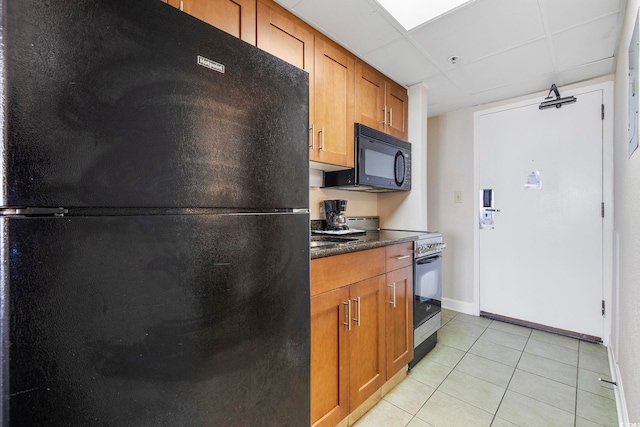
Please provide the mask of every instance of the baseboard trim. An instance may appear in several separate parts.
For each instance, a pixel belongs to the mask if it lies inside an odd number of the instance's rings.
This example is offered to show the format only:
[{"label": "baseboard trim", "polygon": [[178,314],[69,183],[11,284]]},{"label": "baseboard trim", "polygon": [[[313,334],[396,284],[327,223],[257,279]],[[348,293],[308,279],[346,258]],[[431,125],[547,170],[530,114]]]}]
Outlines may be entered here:
[{"label": "baseboard trim", "polygon": [[492,313],[481,311],[479,316],[516,325],[530,328],[565,336],[585,341],[601,344],[602,342],[602,338],[581,333],[557,328],[541,324]]},{"label": "baseboard trim", "polygon": [[611,376],[616,385],[613,387],[618,418],[618,424],[621,426],[626,426],[630,425],[622,381],[618,364],[611,346],[606,349],[608,349],[610,365]]},{"label": "baseboard trim", "polygon": [[471,315],[476,315],[473,303],[443,297],[441,301],[442,307],[443,308]]}]

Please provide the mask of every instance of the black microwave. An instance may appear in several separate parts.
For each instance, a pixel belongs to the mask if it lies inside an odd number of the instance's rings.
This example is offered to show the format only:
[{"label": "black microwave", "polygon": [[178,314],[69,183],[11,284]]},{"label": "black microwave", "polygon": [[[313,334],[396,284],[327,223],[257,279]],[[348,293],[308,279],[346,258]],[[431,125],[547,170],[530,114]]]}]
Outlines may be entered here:
[{"label": "black microwave", "polygon": [[358,123],[355,123],[355,168],[324,173],[324,187],[330,188],[371,192],[409,191],[411,187],[411,144],[392,136]]}]

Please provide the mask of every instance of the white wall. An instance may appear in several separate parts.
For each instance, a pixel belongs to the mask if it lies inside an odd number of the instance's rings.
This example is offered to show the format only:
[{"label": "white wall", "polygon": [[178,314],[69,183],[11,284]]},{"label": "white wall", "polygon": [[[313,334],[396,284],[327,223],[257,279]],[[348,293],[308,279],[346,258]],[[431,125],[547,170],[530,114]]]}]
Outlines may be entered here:
[{"label": "white wall", "polygon": [[322,171],[312,169],[310,172],[310,184],[309,201],[311,212],[310,218],[313,220],[325,219],[325,213],[320,211],[320,202],[325,200],[336,199],[343,199],[347,200],[347,209],[345,213],[346,217],[365,216],[378,216],[378,198],[376,194],[360,192],[320,188],[323,178]]},{"label": "white wall", "polygon": [[640,423],[640,241],[640,150],[636,150],[635,154],[629,159],[627,153],[627,137],[628,115],[627,95],[628,81],[628,47],[638,9],[640,5],[640,0],[628,0],[617,56],[615,83],[614,168],[615,208],[614,229],[617,236],[617,251],[618,259],[613,261],[617,269],[614,275],[614,292],[618,298],[618,304],[615,308],[618,315],[618,321],[614,329],[613,343],[623,386],[630,422]]},{"label": "white wall", "polygon": [[412,179],[410,192],[381,193],[378,197],[378,210],[380,214],[380,223],[382,228],[393,229],[418,230],[427,230],[427,218],[427,87],[420,84],[408,88],[409,103],[408,108],[408,140],[412,145]]},{"label": "white wall", "polygon": [[[475,216],[473,186],[474,173],[473,142],[473,110],[461,110],[429,119],[428,124],[428,209],[429,229],[440,231],[447,246],[444,253],[443,264],[443,303],[450,308],[469,313],[474,299],[473,276],[474,237],[473,220]],[[454,203],[454,194],[458,190],[461,194],[461,203]]]}]

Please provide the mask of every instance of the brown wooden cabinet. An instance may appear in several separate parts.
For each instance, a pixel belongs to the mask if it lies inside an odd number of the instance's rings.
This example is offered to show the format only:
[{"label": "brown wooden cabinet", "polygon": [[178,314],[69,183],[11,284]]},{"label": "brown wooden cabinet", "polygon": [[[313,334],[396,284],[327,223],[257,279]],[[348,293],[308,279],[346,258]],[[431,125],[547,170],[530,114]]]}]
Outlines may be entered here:
[{"label": "brown wooden cabinet", "polygon": [[390,80],[381,73],[359,60],[356,64],[356,88],[355,121],[389,134],[404,140],[408,138],[407,132],[408,96],[405,88]]},{"label": "brown wooden cabinet", "polygon": [[384,247],[364,251],[311,260],[311,407],[312,417],[311,424],[315,427],[334,426],[381,387],[386,379],[385,342],[385,302]]},{"label": "brown wooden cabinet", "polygon": [[180,6],[180,0],[161,0],[161,1],[170,5],[174,7],[179,8]]},{"label": "brown wooden cabinet", "polygon": [[347,339],[348,329],[344,326],[345,318],[345,302],[349,300],[349,290],[346,286],[311,297],[311,425],[316,426],[334,426],[349,414],[349,348]]},{"label": "brown wooden cabinet", "polygon": [[387,78],[372,67],[361,61],[356,64],[356,57],[276,3],[270,0],[161,0],[270,53],[309,72],[310,95],[309,100],[309,157],[311,161],[346,168],[354,168],[354,122],[359,122],[407,141],[407,121],[408,98],[406,89]]},{"label": "brown wooden cabinet", "polygon": [[222,30],[253,45],[256,44],[256,0],[166,0],[165,2],[172,5],[189,14]]},{"label": "brown wooden cabinet", "polygon": [[355,69],[355,58],[347,51],[336,44],[316,33],[315,38],[315,50],[314,79],[315,86],[314,103],[314,115],[312,121],[310,152],[310,160],[350,168],[354,167],[354,125]]},{"label": "brown wooden cabinet", "polygon": [[413,359],[413,290],[412,243],[404,243],[386,247],[386,272],[387,293],[386,316],[386,345],[387,377],[389,378],[402,369]]},{"label": "brown wooden cabinet", "polygon": [[385,276],[382,275],[311,297],[311,387],[312,417],[311,422],[313,426],[334,426],[348,415],[351,409],[356,408],[384,384],[386,377],[385,348]]},{"label": "brown wooden cabinet", "polygon": [[350,370],[349,386],[350,390],[349,397],[350,408],[356,408],[384,384],[386,380],[385,341],[385,278],[383,274],[350,286],[351,316],[351,329],[349,334],[350,346],[349,356]]},{"label": "brown wooden cabinet", "polygon": [[[311,129],[314,116],[314,58],[314,29],[280,6],[268,0],[259,0],[257,4],[257,23],[256,46],[302,69],[309,73],[309,129]],[[310,155],[314,154],[310,148]],[[310,145],[311,139],[310,133],[309,140]]]},{"label": "brown wooden cabinet", "polygon": [[261,0],[257,1],[257,23],[256,46],[312,74],[314,66],[314,33],[312,28],[283,8],[270,1]]},{"label": "brown wooden cabinet", "polygon": [[386,381],[404,368],[413,357],[413,325],[412,242],[311,260],[311,333],[312,375],[311,388],[312,426],[335,426],[382,387]]},{"label": "brown wooden cabinet", "polygon": [[309,72],[310,84],[309,156],[311,161],[346,167],[354,167],[354,135],[355,57],[350,53],[315,30],[283,8],[267,0],[259,0],[257,6],[257,46],[292,64]]},{"label": "brown wooden cabinet", "polygon": [[387,377],[391,377],[410,362],[413,358],[413,279],[412,266],[387,273],[386,278],[389,298],[386,307],[386,342],[387,364]]}]

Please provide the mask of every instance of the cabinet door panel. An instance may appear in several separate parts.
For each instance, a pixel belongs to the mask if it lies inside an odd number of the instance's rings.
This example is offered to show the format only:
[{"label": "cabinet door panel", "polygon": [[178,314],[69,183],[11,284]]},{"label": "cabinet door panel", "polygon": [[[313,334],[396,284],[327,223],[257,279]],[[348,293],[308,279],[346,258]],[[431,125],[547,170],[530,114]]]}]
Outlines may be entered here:
[{"label": "cabinet door panel", "polygon": [[256,17],[256,4],[255,0],[180,0],[181,6],[181,10],[222,30],[251,44],[255,45],[256,41],[255,27]]},{"label": "cabinet door panel", "polygon": [[385,247],[385,254],[386,259],[385,263],[387,272],[393,271],[403,267],[409,266],[413,264],[413,242],[408,242]]},{"label": "cabinet door panel", "polygon": [[315,41],[315,113],[314,128],[316,145],[315,156],[316,161],[349,167],[354,167],[354,107],[355,63],[354,58],[342,49],[316,36]]},{"label": "cabinet door panel", "polygon": [[309,73],[309,128],[311,129],[314,113],[314,34],[308,26],[287,11],[272,3],[269,4],[259,1],[257,5],[257,30],[256,41],[258,47],[298,67],[303,69]]},{"label": "cabinet door panel", "polygon": [[311,425],[316,426],[333,426],[346,417],[349,412],[349,390],[348,386],[349,376],[349,359],[348,328],[342,324],[346,320],[344,302],[349,300],[349,287],[345,287],[311,297]]},{"label": "cabinet door panel", "polygon": [[386,379],[385,346],[385,276],[381,275],[365,281],[350,285],[350,293],[352,308],[352,329],[349,334],[350,344],[350,407],[355,408],[363,402],[384,384]]},{"label": "cabinet door panel", "polygon": [[174,7],[179,8],[180,6],[180,0],[161,0],[161,1],[170,5]]},{"label": "cabinet door panel", "polygon": [[313,70],[313,39],[313,33],[306,28],[296,17],[288,15],[286,11],[280,11],[275,5],[271,6],[260,1],[257,6],[257,47],[262,49],[298,67],[310,72]]},{"label": "cabinet door panel", "polygon": [[385,95],[385,80],[382,75],[365,64],[358,62],[356,65],[356,100],[355,113],[356,121],[370,127],[381,131],[385,131],[385,117],[384,113],[385,109],[384,101]]},{"label": "cabinet door panel", "polygon": [[342,254],[329,257],[315,259],[311,261],[311,296],[364,280],[385,273],[385,248],[376,248],[364,251]]},{"label": "cabinet door panel", "polygon": [[386,324],[387,370],[388,379],[409,363],[413,358],[413,279],[412,266],[390,272],[386,274],[387,284]]},{"label": "cabinet door panel", "polygon": [[404,87],[388,81],[387,84],[386,98],[387,112],[387,133],[404,140],[408,139],[407,125],[408,121],[408,98],[406,89]]}]

